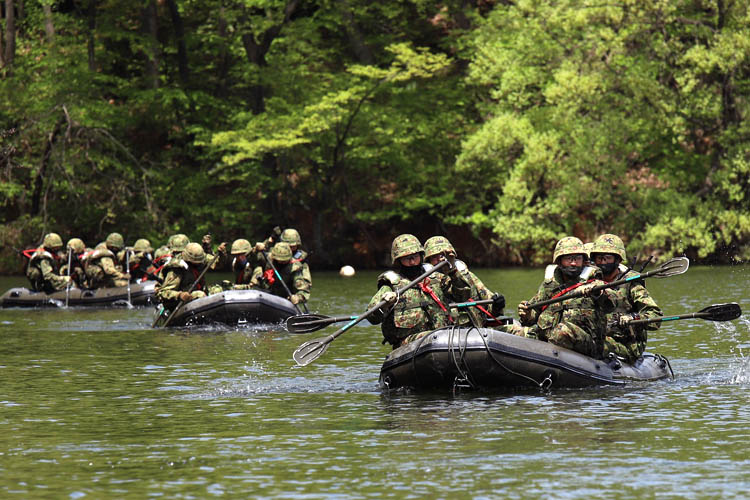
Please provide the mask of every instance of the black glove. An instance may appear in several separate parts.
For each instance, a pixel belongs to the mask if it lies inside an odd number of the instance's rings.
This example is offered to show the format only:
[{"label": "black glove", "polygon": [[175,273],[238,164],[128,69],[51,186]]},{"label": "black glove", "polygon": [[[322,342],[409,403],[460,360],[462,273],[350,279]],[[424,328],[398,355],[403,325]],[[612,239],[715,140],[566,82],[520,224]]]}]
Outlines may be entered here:
[{"label": "black glove", "polygon": [[503,309],[504,308],[506,303],[505,298],[502,294],[498,293],[494,293],[491,298],[493,302],[493,306],[494,306],[499,309]]}]

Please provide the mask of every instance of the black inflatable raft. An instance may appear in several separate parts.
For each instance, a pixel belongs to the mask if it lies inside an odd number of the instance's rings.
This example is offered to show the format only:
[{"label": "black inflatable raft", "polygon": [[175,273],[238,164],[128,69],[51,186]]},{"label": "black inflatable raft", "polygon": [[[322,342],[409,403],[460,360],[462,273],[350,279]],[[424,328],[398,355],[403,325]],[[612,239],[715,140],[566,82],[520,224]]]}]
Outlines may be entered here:
[{"label": "black inflatable raft", "polygon": [[621,385],[631,381],[651,381],[673,376],[668,360],[662,356],[646,353],[632,365],[616,360],[598,360],[546,342],[516,336],[492,329],[452,327],[436,330],[424,337],[392,351],[383,364],[380,376],[381,387],[388,389],[407,387],[422,389],[466,388],[477,389],[508,389],[528,387],[579,387],[603,385]]},{"label": "black inflatable raft", "polygon": [[[169,326],[185,326],[218,323],[229,325],[239,325],[249,323],[257,323],[270,324],[279,323],[289,317],[298,313],[294,305],[288,300],[260,290],[229,290],[191,301],[184,305],[170,322]],[[169,315],[164,313],[159,306],[155,314],[160,314],[159,320],[155,326],[160,327],[165,323]]]},{"label": "black inflatable raft", "polygon": [[[35,292],[23,287],[13,288],[5,292],[0,298],[0,307],[6,308],[11,307],[62,307],[66,305],[74,307],[94,307],[127,306],[128,300],[128,286],[104,288],[86,290],[71,288],[68,293],[64,290],[49,294],[41,292]],[[145,306],[154,304],[155,287],[156,281],[146,281],[139,283],[133,283],[130,287],[130,303],[134,306]]]}]

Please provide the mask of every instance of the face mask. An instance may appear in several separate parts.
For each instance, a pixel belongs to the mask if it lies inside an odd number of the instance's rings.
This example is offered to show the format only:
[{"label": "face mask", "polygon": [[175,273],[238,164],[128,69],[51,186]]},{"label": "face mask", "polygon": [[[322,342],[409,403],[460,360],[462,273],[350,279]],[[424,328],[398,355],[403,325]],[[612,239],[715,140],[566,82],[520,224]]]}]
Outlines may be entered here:
[{"label": "face mask", "polygon": [[423,269],[421,265],[414,266],[409,266],[411,267],[401,266],[400,269],[400,274],[409,280],[413,280],[419,276],[423,273]]},{"label": "face mask", "polygon": [[570,279],[579,276],[583,268],[579,266],[572,265],[570,266],[559,266],[564,276]]},{"label": "face mask", "polygon": [[597,266],[601,269],[604,276],[609,276],[616,269],[618,265],[615,261],[611,263],[603,264]]}]

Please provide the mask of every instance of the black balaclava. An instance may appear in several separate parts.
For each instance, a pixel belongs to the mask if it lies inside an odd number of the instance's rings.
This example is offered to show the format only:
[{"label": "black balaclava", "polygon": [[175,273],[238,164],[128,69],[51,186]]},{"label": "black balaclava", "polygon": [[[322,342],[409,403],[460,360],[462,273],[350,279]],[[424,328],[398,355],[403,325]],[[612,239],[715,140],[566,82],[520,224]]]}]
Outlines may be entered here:
[{"label": "black balaclava", "polygon": [[410,280],[413,280],[420,276],[424,271],[422,264],[422,260],[420,257],[420,263],[414,266],[404,266],[399,263],[399,274]]}]

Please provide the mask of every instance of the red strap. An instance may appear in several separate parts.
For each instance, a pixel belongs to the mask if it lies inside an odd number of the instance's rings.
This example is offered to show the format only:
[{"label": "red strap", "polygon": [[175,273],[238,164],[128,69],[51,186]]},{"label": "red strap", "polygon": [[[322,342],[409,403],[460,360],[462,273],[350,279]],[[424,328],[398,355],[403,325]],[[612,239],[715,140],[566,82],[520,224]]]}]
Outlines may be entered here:
[{"label": "red strap", "polygon": [[455,321],[453,319],[444,305],[440,300],[435,293],[429,286],[428,278],[418,284],[419,288],[425,293],[429,295],[432,299],[440,308],[442,310],[447,314],[451,322]]},{"label": "red strap", "polygon": [[[486,309],[480,305],[475,306],[482,312],[493,319],[495,322],[500,323],[500,320],[499,320]],[[474,302],[474,300],[469,298],[469,302]]]},{"label": "red strap", "polygon": [[[195,268],[191,267],[190,269],[193,274],[194,278],[194,280],[198,280],[197,279],[200,274],[200,272]],[[201,283],[196,281],[194,288],[196,290],[202,290],[203,288],[202,284]]]},{"label": "red strap", "polygon": [[30,259],[33,254],[39,249],[33,248],[35,249],[26,249],[22,251],[22,253],[26,258]]},{"label": "red strap", "polygon": [[275,278],[273,269],[267,269],[263,274],[263,279],[270,285],[271,285],[275,282],[276,278]]},{"label": "red strap", "polygon": [[[573,285],[559,292],[549,299],[553,299],[561,296],[581,286],[592,282],[594,280],[588,280],[585,282],[580,282]],[[542,312],[547,308],[549,304],[542,307],[541,312]]]}]

